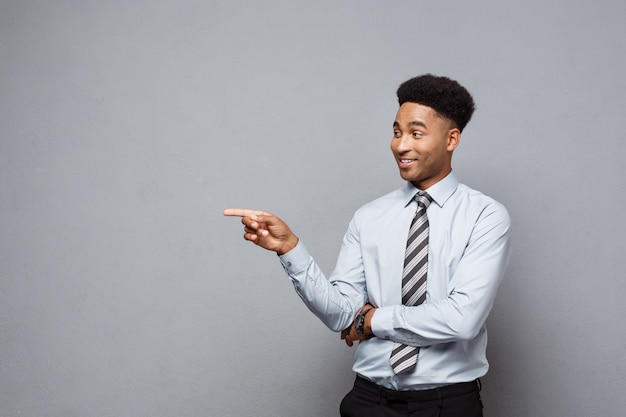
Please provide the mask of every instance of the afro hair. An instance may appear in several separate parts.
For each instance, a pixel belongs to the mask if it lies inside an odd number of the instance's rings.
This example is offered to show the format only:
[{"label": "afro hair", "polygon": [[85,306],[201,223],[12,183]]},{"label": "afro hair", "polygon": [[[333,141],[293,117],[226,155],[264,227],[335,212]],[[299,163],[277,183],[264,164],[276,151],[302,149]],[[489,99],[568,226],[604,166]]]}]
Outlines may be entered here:
[{"label": "afro hair", "polygon": [[401,84],[397,91],[399,106],[406,102],[416,103],[430,107],[442,116],[455,122],[459,130],[462,131],[471,118],[475,108],[474,102],[470,93],[462,86],[457,82],[449,78],[430,74],[425,74],[410,79]]}]

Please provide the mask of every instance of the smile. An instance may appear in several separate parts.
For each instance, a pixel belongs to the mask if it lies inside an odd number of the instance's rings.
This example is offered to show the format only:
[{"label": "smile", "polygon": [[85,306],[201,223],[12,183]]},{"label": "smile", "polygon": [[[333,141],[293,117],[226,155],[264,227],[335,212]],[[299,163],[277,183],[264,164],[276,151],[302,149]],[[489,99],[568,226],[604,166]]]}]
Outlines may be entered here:
[{"label": "smile", "polygon": [[399,168],[403,169],[411,167],[413,164],[417,162],[417,159],[398,159],[398,164]]}]

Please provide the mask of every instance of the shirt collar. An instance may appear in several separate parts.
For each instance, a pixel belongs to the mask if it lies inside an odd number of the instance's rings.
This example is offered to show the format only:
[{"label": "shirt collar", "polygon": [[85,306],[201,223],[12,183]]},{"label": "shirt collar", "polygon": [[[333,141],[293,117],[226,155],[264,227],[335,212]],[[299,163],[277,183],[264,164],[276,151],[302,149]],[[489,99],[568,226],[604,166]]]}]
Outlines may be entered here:
[{"label": "shirt collar", "polygon": [[[457,188],[459,182],[454,173],[455,172],[450,172],[445,178],[425,190],[431,196],[433,200],[438,206],[442,207],[451,196]],[[405,195],[405,206],[410,204],[416,193],[420,190],[411,183],[407,181],[403,191]]]}]

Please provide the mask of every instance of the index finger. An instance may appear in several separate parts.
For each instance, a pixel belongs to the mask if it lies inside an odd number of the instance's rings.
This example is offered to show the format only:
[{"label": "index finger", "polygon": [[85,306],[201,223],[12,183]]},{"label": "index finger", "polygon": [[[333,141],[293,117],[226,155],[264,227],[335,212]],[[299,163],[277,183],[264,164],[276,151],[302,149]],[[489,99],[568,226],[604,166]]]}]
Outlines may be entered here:
[{"label": "index finger", "polygon": [[261,215],[264,213],[261,211],[248,209],[234,208],[228,208],[223,211],[223,215],[226,216],[251,217],[249,216],[256,215]]}]

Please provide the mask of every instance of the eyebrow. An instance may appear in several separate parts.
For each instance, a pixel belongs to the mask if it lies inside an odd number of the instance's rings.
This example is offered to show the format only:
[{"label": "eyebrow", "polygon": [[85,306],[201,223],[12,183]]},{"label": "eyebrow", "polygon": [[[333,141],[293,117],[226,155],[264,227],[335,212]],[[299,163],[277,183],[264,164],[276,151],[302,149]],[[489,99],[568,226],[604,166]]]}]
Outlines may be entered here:
[{"label": "eyebrow", "polygon": [[[410,127],[415,126],[420,127],[427,128],[425,124],[423,122],[419,121],[412,121],[408,123],[409,128]],[[396,121],[394,121],[393,126],[394,127],[400,127],[400,124]]]}]

